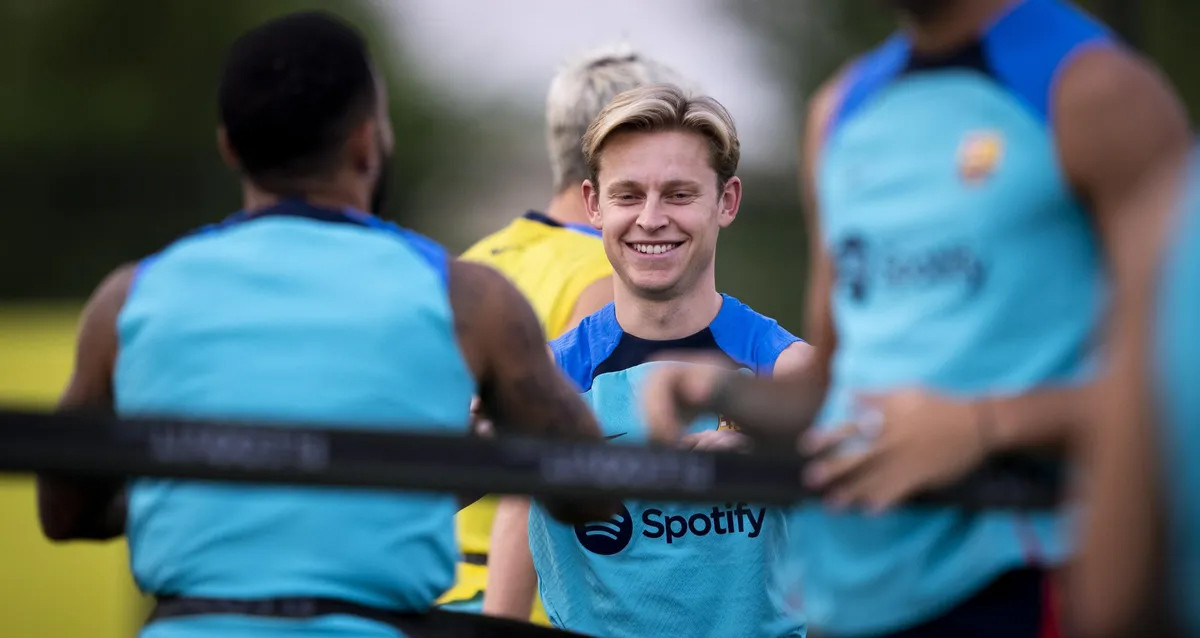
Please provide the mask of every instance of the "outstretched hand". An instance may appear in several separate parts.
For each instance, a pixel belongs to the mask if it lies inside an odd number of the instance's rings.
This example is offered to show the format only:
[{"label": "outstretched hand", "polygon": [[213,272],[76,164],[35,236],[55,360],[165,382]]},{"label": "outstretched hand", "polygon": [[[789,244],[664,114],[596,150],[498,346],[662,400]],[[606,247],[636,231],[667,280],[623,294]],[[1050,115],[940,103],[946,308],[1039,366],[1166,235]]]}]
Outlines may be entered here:
[{"label": "outstretched hand", "polygon": [[[825,431],[812,431],[801,439],[801,453],[814,458],[805,475],[806,486],[826,494],[826,502],[834,508],[863,507],[874,512],[886,510],[921,492],[951,484],[979,466],[990,452],[990,444],[979,414],[970,403],[957,401],[920,390],[903,390],[883,396],[865,396],[860,399],[862,409],[856,421]],[[856,444],[849,451],[843,448],[848,444]]]},{"label": "outstretched hand", "polygon": [[716,355],[688,353],[678,354],[666,353],[656,360],[671,362],[653,371],[646,380],[643,392],[643,415],[650,439],[659,443],[676,444],[689,424],[704,413],[720,381],[725,375],[734,374],[735,366],[728,358]]}]

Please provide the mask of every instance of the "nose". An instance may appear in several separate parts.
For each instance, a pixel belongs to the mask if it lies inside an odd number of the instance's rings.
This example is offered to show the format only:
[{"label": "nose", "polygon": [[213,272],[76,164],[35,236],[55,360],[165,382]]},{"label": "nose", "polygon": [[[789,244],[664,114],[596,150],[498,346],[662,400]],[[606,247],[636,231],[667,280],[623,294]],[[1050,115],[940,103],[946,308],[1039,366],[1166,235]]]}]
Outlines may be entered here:
[{"label": "nose", "polygon": [[667,216],[656,198],[649,198],[640,213],[636,222],[639,227],[648,232],[652,232],[668,226],[669,220]]}]

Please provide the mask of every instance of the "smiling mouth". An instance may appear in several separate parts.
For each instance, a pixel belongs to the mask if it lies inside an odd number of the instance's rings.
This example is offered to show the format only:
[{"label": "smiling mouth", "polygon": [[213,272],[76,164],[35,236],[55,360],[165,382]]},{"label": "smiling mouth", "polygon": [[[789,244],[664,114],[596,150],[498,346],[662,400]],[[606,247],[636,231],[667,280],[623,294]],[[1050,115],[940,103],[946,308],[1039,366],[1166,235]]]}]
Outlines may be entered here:
[{"label": "smiling mouth", "polygon": [[637,252],[642,254],[651,255],[661,255],[672,251],[681,246],[683,242],[630,242],[627,245]]}]

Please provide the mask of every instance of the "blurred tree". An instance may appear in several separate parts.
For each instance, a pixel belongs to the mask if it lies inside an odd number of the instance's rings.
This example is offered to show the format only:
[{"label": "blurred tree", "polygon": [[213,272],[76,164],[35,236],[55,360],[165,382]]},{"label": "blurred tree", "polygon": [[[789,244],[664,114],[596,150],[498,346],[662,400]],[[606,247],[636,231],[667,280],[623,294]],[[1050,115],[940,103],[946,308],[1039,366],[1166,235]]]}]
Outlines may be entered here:
[{"label": "blurred tree", "polygon": [[[233,176],[221,163],[215,149],[216,88],[226,49],[241,32],[271,17],[303,9],[322,8],[342,16],[363,29],[387,78],[397,142],[393,174],[406,183],[419,183],[451,164],[452,159],[429,151],[464,130],[455,115],[440,106],[406,68],[378,7],[364,0],[331,3],[314,0],[256,0],[252,2],[163,2],[156,0],[96,2],[43,0],[0,3],[0,114],[0,191],[5,192],[7,213],[0,217],[0,298],[84,296],[110,268],[158,249],[185,230],[234,211],[241,195]],[[412,192],[393,185],[388,211],[407,210]]]}]

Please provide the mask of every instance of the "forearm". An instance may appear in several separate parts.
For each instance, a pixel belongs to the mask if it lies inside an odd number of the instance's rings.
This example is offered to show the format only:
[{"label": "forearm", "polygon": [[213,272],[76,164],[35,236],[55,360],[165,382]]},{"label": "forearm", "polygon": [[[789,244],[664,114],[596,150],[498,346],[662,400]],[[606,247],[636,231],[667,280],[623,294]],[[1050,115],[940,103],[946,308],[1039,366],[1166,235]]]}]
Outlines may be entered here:
[{"label": "forearm", "polygon": [[741,432],[760,442],[775,441],[793,442],[813,421],[824,399],[825,385],[807,375],[792,375],[767,378],[731,373],[723,378],[714,391],[705,411],[719,414],[737,425]]},{"label": "forearm", "polygon": [[527,620],[531,614],[537,581],[528,544],[528,521],[530,501],[525,497],[503,496],[498,505],[492,528],[487,581],[483,610],[486,615]]},{"label": "forearm", "polygon": [[1044,449],[1058,450],[1068,446],[1074,439],[1080,423],[1086,420],[1085,410],[1095,391],[1093,385],[1037,390],[1019,395],[978,400],[974,404],[982,434],[991,451],[1000,453]]}]

